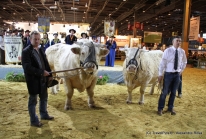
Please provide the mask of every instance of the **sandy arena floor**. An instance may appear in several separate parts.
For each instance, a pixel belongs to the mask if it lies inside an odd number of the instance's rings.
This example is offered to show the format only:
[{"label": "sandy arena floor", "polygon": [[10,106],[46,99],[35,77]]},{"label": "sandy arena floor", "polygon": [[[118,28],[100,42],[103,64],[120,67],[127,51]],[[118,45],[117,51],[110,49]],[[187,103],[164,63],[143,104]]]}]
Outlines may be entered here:
[{"label": "sandy arena floor", "polygon": [[136,139],[206,139],[206,89],[206,71],[204,70],[192,68],[187,68],[183,75],[183,95],[182,99],[176,98],[175,103],[175,109],[178,115],[172,116],[168,112],[159,117],[156,113],[159,94],[156,88],[154,95],[148,95],[149,89],[147,87],[145,98],[145,105],[139,105],[137,104],[139,97],[139,88],[133,92],[133,104],[126,104],[127,92],[125,86],[113,84],[102,85],[97,85],[95,89],[95,96],[94,96],[97,108],[93,109],[89,109],[87,105],[87,97],[86,92],[80,93],[75,90],[72,100],[74,110],[70,111],[64,111],[65,95],[63,85],[61,85],[61,91],[56,95],[49,94],[48,108],[49,114],[55,117],[55,121],[42,121],[44,125],[40,128],[30,127],[27,105],[28,98],[27,89],[25,83],[19,83],[0,81],[0,138],[4,139],[81,139]]}]

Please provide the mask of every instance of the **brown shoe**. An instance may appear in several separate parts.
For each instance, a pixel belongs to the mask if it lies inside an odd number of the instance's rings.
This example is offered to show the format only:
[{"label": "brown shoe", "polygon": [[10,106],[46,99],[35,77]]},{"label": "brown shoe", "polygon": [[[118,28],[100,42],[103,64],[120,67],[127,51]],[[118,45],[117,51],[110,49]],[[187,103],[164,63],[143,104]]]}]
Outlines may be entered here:
[{"label": "brown shoe", "polygon": [[158,110],[157,113],[159,116],[162,116],[163,112],[162,114],[162,110]]},{"label": "brown shoe", "polygon": [[171,112],[171,115],[176,115],[176,112],[172,109],[173,110],[168,110],[166,111]]}]

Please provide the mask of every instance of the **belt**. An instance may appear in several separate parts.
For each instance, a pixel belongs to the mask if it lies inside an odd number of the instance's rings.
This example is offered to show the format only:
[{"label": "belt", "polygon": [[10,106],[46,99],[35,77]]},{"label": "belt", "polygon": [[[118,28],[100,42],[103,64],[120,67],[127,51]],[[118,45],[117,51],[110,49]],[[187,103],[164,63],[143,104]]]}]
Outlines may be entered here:
[{"label": "belt", "polygon": [[173,74],[177,74],[181,72],[166,72],[164,73]]}]

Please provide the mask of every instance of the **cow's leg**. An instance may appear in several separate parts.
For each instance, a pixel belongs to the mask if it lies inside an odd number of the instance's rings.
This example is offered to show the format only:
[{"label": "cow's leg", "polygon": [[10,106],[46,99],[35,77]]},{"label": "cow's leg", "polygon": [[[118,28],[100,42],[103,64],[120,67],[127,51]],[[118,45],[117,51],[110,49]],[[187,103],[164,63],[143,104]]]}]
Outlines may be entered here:
[{"label": "cow's leg", "polygon": [[141,104],[139,105],[144,104],[144,94],[146,87],[147,86],[141,86],[140,89],[140,95],[139,104]]},{"label": "cow's leg", "polygon": [[66,95],[66,100],[64,109],[67,110],[72,110],[72,104],[71,99],[73,95],[74,90],[71,86],[71,85],[70,81],[66,80],[65,79],[65,84],[64,84]]},{"label": "cow's leg", "polygon": [[58,82],[59,82],[57,86],[57,91],[61,90],[60,89],[60,84],[64,83],[63,82],[63,78],[58,78]]},{"label": "cow's leg", "polygon": [[87,90],[88,98],[88,106],[91,108],[95,108],[95,103],[93,98],[94,94],[94,88],[96,84],[96,83],[95,79],[91,84],[92,85],[85,90]]},{"label": "cow's leg", "polygon": [[131,104],[132,102],[132,90],[128,90],[128,96],[126,102],[127,104]]},{"label": "cow's leg", "polygon": [[154,86],[155,88],[156,83],[153,83],[150,90],[150,95],[153,95],[154,91]]},{"label": "cow's leg", "polygon": [[53,86],[51,88],[51,93],[53,94],[57,94],[58,93],[57,89],[57,85]]}]

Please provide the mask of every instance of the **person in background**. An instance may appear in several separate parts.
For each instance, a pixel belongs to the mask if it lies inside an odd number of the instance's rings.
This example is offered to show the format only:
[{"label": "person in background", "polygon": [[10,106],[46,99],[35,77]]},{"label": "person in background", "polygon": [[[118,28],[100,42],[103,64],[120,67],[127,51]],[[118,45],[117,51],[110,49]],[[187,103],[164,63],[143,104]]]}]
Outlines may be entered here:
[{"label": "person in background", "polygon": [[0,50],[4,50],[4,39],[5,31],[0,31]]},{"label": "person in background", "polygon": [[[30,38],[31,44],[26,47],[22,52],[22,64],[24,71],[24,73],[26,80],[27,87],[29,95],[28,105],[28,109],[30,117],[30,122],[31,126],[40,127],[43,125],[36,114],[36,109],[37,99],[38,95],[40,99],[39,102],[39,108],[40,116],[42,120],[53,120],[54,118],[53,116],[49,116],[47,109],[47,105],[48,97],[47,87],[51,87],[57,83],[53,82],[52,75],[48,72],[51,72],[48,61],[44,52],[40,47],[40,36],[39,32],[35,31],[34,30],[31,34]],[[56,80],[55,81],[58,83]]]},{"label": "person in background", "polygon": [[65,43],[71,45],[78,40],[77,39],[77,38],[74,34],[77,32],[73,29],[70,29],[69,31],[70,35],[67,35],[65,39]]},{"label": "person in background", "polygon": [[92,39],[93,42],[97,43],[98,41],[96,36],[93,36]]},{"label": "person in background", "polygon": [[24,33],[23,29],[19,30],[18,31],[18,37],[19,35],[22,39],[23,42],[23,36],[24,38],[23,34],[24,36],[23,32]]},{"label": "person in background", "polygon": [[105,61],[106,59],[105,63],[105,66],[109,66],[114,67],[115,57],[115,50],[117,46],[116,41],[114,39],[115,37],[114,36],[110,36],[110,38],[106,43],[107,49],[111,50],[110,51],[108,55],[107,54]]},{"label": "person in background", "polygon": [[16,29],[15,28],[12,32],[12,36],[18,36],[18,30]]},{"label": "person in background", "polygon": [[[158,109],[157,114],[161,116],[163,113],[163,109],[165,105],[165,101],[166,97],[170,91],[171,91],[168,103],[168,109],[167,111],[171,112],[171,115],[175,115],[176,113],[173,108],[174,106],[174,102],[176,95],[176,91],[178,87],[180,81],[180,77],[182,73],[185,68],[187,63],[187,59],[185,53],[185,52],[181,47],[180,49],[181,42],[181,38],[179,37],[175,37],[172,42],[173,42],[173,46],[170,47],[165,50],[163,54],[162,59],[160,63],[159,70],[159,75],[158,80],[161,85],[162,80],[163,78],[163,88],[159,98],[158,105]],[[163,77],[163,72],[164,74],[164,80]]]},{"label": "person in background", "polygon": [[6,36],[11,36],[12,35],[12,31],[10,30],[8,31],[6,31]]},{"label": "person in background", "polygon": [[41,45],[44,50],[45,53],[46,49],[50,46],[50,41],[48,37],[48,34],[47,33],[43,33],[43,38],[41,40]]},{"label": "person in background", "polygon": [[88,37],[87,33],[81,33],[81,37],[83,38],[80,39],[88,39]]},{"label": "person in background", "polygon": [[30,34],[29,36],[30,31],[28,30],[26,30],[24,35],[23,42],[23,49],[27,47],[27,46],[31,44],[30,39]]},{"label": "person in background", "polygon": [[51,45],[58,44],[56,43],[61,43],[61,41],[56,37],[58,37],[58,33],[55,33],[53,34],[54,38],[51,42]]}]

